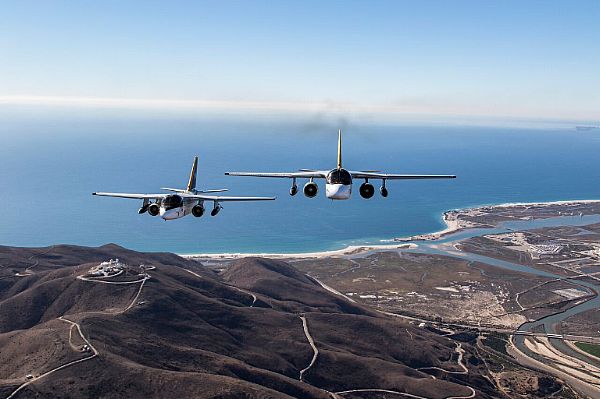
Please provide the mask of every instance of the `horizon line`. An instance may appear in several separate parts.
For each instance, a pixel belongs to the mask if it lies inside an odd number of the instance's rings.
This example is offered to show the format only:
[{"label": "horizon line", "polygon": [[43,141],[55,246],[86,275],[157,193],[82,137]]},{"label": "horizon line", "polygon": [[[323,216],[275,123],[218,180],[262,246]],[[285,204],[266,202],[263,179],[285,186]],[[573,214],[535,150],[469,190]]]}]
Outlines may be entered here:
[{"label": "horizon line", "polygon": [[157,99],[79,96],[0,95],[0,105],[19,106],[81,107],[87,108],[116,109],[158,109],[187,111],[200,110],[225,111],[295,113],[324,113],[341,114],[348,113],[366,116],[386,116],[393,119],[401,117],[421,116],[500,120],[532,120],[554,122],[588,122],[596,120],[600,120],[600,116],[585,115],[555,115],[551,116],[518,112],[510,112],[506,111],[495,114],[479,110],[473,109],[474,112],[467,112],[456,107],[448,106],[443,109],[428,106],[386,104],[382,105],[362,105],[350,102],[342,102],[329,100],[319,101],[276,101],[254,100],[182,99]]}]

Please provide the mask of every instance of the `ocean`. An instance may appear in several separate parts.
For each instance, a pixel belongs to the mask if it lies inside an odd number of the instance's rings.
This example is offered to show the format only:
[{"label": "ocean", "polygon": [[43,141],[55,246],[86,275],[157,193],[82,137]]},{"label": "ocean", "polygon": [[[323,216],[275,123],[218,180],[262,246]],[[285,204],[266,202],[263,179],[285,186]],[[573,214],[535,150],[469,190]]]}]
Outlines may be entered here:
[{"label": "ocean", "polygon": [[[0,245],[43,246],[60,243],[97,246],[112,242],[136,250],[184,253],[259,252],[308,252],[337,249],[356,244],[378,244],[391,238],[431,232],[443,228],[442,215],[445,210],[487,204],[600,198],[600,130],[580,131],[568,126],[533,128],[386,125],[341,123],[344,135],[343,167],[356,170],[373,169],[394,173],[457,174],[456,180],[388,181],[389,197],[364,200],[358,194],[359,181],[355,181],[353,197],[350,201],[327,201],[321,182],[318,198],[289,197],[290,180],[226,177],[224,171],[292,171],[302,168],[328,169],[336,166],[337,124],[298,120],[225,118],[218,119],[169,117],[143,118],[104,115],[91,117],[41,115],[35,118],[19,117],[5,121],[1,128],[0,165]],[[194,155],[199,155],[198,189],[229,188],[229,195],[277,195],[277,201],[256,203],[225,203],[219,216],[189,217],[169,222],[136,213],[141,201],[91,196],[92,191],[148,193],[160,192],[159,187],[185,187]]]}]

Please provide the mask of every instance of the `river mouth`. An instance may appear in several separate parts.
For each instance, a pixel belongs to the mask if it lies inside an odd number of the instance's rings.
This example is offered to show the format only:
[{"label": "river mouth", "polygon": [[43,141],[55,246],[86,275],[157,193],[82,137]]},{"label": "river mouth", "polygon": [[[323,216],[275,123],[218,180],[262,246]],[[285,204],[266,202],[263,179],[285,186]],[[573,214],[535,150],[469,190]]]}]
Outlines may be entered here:
[{"label": "river mouth", "polygon": [[[551,334],[557,334],[556,326],[568,318],[592,309],[600,308],[600,284],[559,275],[532,267],[492,257],[457,249],[455,245],[468,239],[490,235],[552,227],[573,227],[584,226],[600,222],[600,214],[576,216],[559,216],[542,219],[520,220],[504,222],[493,228],[474,228],[457,231],[432,240],[402,241],[408,244],[416,244],[417,247],[392,249],[388,251],[448,256],[473,262],[478,262],[509,270],[552,279],[565,280],[590,292],[593,296],[567,309],[521,325],[517,330],[526,332],[541,331]],[[548,338],[554,348],[567,355],[600,367],[599,360],[574,350],[564,343],[561,339]],[[531,357],[543,361],[540,356],[531,351],[525,344],[526,335],[514,335],[513,342],[519,350]],[[383,250],[373,250],[342,256],[347,259],[363,258]]]}]

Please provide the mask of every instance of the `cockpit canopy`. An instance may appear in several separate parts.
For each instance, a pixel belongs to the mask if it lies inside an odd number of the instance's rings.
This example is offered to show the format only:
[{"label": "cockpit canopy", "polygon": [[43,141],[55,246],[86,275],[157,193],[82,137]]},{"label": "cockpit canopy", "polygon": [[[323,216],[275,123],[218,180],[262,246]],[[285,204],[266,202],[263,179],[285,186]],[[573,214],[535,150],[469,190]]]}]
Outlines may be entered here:
[{"label": "cockpit canopy", "polygon": [[352,176],[347,170],[343,169],[335,169],[330,171],[326,178],[327,184],[337,184],[348,185],[352,184]]},{"label": "cockpit canopy", "polygon": [[181,196],[177,195],[169,195],[164,198],[161,203],[163,207],[167,210],[175,208],[180,207],[183,205],[183,200]]}]

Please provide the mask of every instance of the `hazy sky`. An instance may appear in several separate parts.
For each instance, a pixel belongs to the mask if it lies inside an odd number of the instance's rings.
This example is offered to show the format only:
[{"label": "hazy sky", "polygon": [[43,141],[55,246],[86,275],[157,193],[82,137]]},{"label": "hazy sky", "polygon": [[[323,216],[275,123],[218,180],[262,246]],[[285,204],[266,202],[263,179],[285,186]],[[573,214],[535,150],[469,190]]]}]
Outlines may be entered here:
[{"label": "hazy sky", "polygon": [[600,120],[600,0],[582,1],[416,1],[170,1],[5,1],[0,2],[0,103],[48,103],[74,105],[129,107],[220,108],[331,110],[342,112],[384,113],[389,115],[420,114],[526,117],[590,120]]}]

